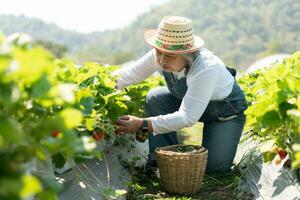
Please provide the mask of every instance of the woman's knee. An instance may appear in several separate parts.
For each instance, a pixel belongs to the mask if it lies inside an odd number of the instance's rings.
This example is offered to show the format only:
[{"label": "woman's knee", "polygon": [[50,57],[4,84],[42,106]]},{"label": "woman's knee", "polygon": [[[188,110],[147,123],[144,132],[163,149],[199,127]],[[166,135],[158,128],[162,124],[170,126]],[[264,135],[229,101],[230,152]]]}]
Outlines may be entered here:
[{"label": "woman's knee", "polygon": [[157,87],[152,89],[147,93],[146,100],[146,104],[150,104],[157,103],[159,97],[163,91],[162,87]]},{"label": "woman's knee", "polygon": [[161,97],[160,97],[163,92],[163,89],[160,87],[156,87],[158,88],[154,88],[149,91],[146,97],[146,102],[145,100],[146,106],[146,111],[148,116],[152,116],[160,113],[156,113],[159,106],[160,105]]},{"label": "woman's knee", "polygon": [[224,173],[230,171],[240,138],[243,129],[244,123],[243,121],[233,120],[230,122],[224,122],[208,124],[205,124],[204,129],[203,142],[203,146],[208,149],[208,154],[207,173]]},{"label": "woman's knee", "polygon": [[170,94],[169,90],[165,87],[156,87],[158,88],[154,88],[149,91],[146,97],[146,111],[148,116],[154,116],[171,113],[177,111],[180,105],[180,102],[174,97]]}]

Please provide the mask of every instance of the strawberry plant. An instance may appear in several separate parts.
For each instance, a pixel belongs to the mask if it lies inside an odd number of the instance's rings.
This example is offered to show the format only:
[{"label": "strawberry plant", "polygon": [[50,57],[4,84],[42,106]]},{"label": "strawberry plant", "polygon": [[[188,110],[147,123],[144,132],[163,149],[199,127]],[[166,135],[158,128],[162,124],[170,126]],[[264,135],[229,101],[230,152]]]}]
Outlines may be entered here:
[{"label": "strawberry plant", "polygon": [[73,96],[67,96],[73,93],[73,86],[59,81],[55,79],[56,74],[54,68],[55,58],[47,51],[40,47],[34,47],[29,43],[23,42],[22,37],[10,39],[6,39],[3,37],[0,41],[0,153],[1,157],[0,176],[0,199],[25,199],[34,196],[38,199],[46,195],[51,199],[55,198],[57,190],[54,180],[46,180],[33,173],[32,174],[26,164],[36,159],[46,163],[47,155],[62,155],[66,159],[73,158],[88,153],[95,155],[99,154],[95,149],[94,141],[77,136],[75,128],[81,124],[83,119],[82,112],[75,106]]},{"label": "strawberry plant", "polygon": [[[276,64],[268,68],[246,75],[239,80],[240,83],[244,89],[247,98],[251,105],[249,107],[246,111],[247,119],[246,129],[251,132],[254,137],[262,142],[261,150],[266,162],[273,160],[277,154],[281,160],[286,157],[287,153],[292,161],[292,167],[297,169],[300,165],[300,52],[296,52],[280,64]],[[276,162],[279,163],[278,159]]]},{"label": "strawberry plant", "polygon": [[[26,164],[37,159],[43,163],[47,163],[47,155],[51,156],[56,166],[63,166],[65,160],[69,160],[91,156],[101,159],[103,153],[96,150],[96,142],[91,136],[95,133],[97,139],[113,139],[118,136],[114,134],[116,127],[114,123],[117,117],[126,114],[144,115],[143,106],[146,93],[145,91],[161,81],[144,82],[139,86],[132,86],[126,91],[115,90],[115,79],[109,74],[118,67],[112,66],[104,66],[90,62],[80,66],[67,59],[58,60],[49,52],[43,48],[32,45],[28,36],[22,34],[7,38],[0,34],[0,153],[1,157],[0,174],[0,199],[27,199],[33,197],[37,199],[55,199],[58,188],[55,180],[46,179],[31,171]],[[116,192],[110,190],[112,194]]]}]

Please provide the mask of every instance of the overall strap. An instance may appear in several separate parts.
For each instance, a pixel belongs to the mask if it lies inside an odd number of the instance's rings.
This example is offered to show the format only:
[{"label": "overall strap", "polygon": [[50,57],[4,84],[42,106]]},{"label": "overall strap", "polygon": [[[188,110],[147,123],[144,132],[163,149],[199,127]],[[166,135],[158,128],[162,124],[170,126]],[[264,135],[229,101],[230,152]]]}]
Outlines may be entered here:
[{"label": "overall strap", "polygon": [[232,68],[230,68],[226,66],[226,68],[235,79],[237,73],[236,69]]}]

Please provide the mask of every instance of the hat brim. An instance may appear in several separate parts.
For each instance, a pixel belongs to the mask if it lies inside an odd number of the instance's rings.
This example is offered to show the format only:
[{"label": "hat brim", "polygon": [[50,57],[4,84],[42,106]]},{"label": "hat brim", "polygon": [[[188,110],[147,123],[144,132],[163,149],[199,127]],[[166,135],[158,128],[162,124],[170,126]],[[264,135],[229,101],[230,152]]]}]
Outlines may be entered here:
[{"label": "hat brim", "polygon": [[147,43],[154,48],[155,48],[161,51],[166,53],[177,54],[181,54],[190,53],[196,51],[202,47],[204,46],[205,42],[200,37],[195,35],[194,38],[194,46],[191,48],[187,50],[178,50],[174,51],[165,49],[157,46],[155,42],[155,39],[157,34],[157,30],[155,29],[149,29],[151,30],[146,30],[144,33],[144,38]]}]

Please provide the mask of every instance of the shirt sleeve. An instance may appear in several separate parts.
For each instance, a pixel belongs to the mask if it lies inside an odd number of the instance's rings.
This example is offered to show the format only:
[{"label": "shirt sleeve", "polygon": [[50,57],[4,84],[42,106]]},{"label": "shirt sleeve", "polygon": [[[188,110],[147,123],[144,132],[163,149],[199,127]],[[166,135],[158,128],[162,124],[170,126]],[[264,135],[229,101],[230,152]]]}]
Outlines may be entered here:
[{"label": "shirt sleeve", "polygon": [[210,100],[216,84],[219,77],[219,74],[217,70],[214,66],[210,66],[198,72],[193,74],[189,77],[187,77],[187,82],[188,88],[180,106],[179,110],[173,113],[165,115],[162,115],[150,118],[153,128],[153,135],[175,131],[179,130],[182,128],[191,126],[198,121],[204,112]]},{"label": "shirt sleeve", "polygon": [[150,50],[150,51],[146,53],[143,57],[136,61],[131,65],[127,67],[124,67],[120,69],[113,72],[112,75],[114,76],[118,76],[117,81],[117,88],[122,89],[132,84],[134,84],[144,80],[151,75],[156,71],[160,71],[160,67],[156,62],[156,60],[154,50]]}]

